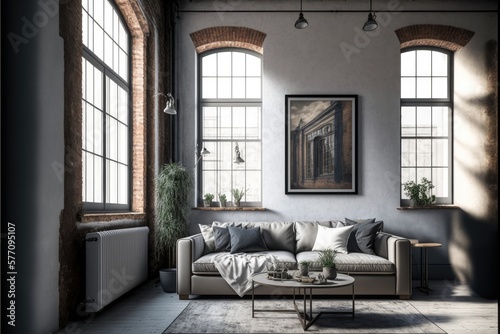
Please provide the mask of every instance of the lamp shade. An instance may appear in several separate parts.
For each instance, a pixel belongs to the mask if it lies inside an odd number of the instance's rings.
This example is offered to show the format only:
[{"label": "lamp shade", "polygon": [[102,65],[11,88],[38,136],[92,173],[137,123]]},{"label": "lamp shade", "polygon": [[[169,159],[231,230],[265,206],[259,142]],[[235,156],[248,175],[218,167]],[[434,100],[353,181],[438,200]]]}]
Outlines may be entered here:
[{"label": "lamp shade", "polygon": [[199,153],[202,155],[206,155],[210,154],[210,150],[209,152],[206,148],[207,147],[203,147],[202,151]]},{"label": "lamp shade", "polygon": [[295,23],[295,28],[299,29],[303,29],[307,27],[308,26],[308,22],[304,17],[303,13],[301,12],[300,11],[299,17]]},{"label": "lamp shade", "polygon": [[369,13],[368,18],[363,27],[363,30],[366,31],[371,31],[375,30],[378,26],[377,22],[375,20],[375,16],[371,13]]},{"label": "lamp shade", "polygon": [[176,109],[175,111],[173,99],[174,98],[170,97],[167,102],[164,111],[166,114],[175,115],[177,114]]},{"label": "lamp shade", "polygon": [[237,156],[235,160],[234,159],[233,163],[238,164],[244,163],[245,161],[239,156]]}]

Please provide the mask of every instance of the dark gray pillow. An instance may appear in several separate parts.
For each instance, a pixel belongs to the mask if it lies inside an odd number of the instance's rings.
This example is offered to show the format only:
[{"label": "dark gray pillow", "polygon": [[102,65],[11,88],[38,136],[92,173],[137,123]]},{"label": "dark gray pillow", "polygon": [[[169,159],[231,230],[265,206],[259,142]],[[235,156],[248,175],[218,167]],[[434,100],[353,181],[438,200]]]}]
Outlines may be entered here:
[{"label": "dark gray pillow", "polygon": [[346,225],[354,225],[348,240],[347,248],[348,252],[356,252],[370,254],[375,255],[373,248],[375,239],[378,232],[382,230],[383,221],[375,221],[375,218],[371,219],[357,219],[357,220],[345,218]]},{"label": "dark gray pillow", "polygon": [[268,250],[259,228],[255,228],[245,229],[237,227],[232,227],[228,227],[231,240],[231,253],[246,252],[251,252],[264,251]]},{"label": "dark gray pillow", "polygon": [[231,250],[230,236],[228,228],[213,226],[213,230],[215,242],[215,247],[214,252],[229,251]]},{"label": "dark gray pillow", "polygon": [[294,254],[295,248],[295,234],[293,230],[293,223],[285,222],[273,222],[269,223],[264,223],[260,225],[261,233],[266,245],[269,250],[275,250],[288,251]]}]

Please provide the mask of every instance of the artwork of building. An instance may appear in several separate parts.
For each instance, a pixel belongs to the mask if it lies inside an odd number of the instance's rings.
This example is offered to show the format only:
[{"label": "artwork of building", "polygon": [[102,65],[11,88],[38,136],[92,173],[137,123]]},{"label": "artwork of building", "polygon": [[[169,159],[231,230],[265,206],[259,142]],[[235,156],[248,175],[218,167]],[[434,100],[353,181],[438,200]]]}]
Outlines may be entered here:
[{"label": "artwork of building", "polygon": [[352,121],[352,103],[348,101],[333,101],[331,105],[306,124],[301,120],[296,128],[292,130],[290,147],[291,157],[291,187],[295,189],[307,188],[324,189],[348,189],[352,187],[353,168],[352,159],[353,154]]}]

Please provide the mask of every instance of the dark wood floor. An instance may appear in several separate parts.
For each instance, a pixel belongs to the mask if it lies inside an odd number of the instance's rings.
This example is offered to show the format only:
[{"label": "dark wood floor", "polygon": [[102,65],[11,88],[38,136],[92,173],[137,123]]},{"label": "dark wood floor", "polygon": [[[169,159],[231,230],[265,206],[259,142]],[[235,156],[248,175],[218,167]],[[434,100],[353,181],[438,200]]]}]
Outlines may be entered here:
[{"label": "dark wood floor", "polygon": [[[184,309],[190,301],[179,301],[177,294],[165,294],[157,282],[151,281],[132,291],[103,310],[94,317],[70,325],[58,333],[125,334],[135,334],[162,333],[169,325]],[[430,285],[433,290],[428,296],[414,287],[412,299],[408,301],[421,313],[447,333],[459,333],[498,334],[498,301],[479,298],[474,296],[466,286],[455,284],[449,281],[431,281]],[[420,282],[415,282],[414,286],[418,286]]]}]

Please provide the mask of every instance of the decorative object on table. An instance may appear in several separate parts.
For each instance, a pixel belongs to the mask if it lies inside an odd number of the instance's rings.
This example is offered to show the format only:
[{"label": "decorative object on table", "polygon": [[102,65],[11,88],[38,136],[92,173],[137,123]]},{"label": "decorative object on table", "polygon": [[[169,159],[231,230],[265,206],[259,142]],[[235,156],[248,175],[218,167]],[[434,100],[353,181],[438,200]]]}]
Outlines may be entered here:
[{"label": "decorative object on table", "polygon": [[285,129],[285,194],[357,194],[357,95],[286,95]]},{"label": "decorative object on table", "polygon": [[212,203],[212,201],[214,197],[214,195],[210,193],[206,193],[204,196],[204,207],[210,207]]},{"label": "decorative object on table", "polygon": [[218,194],[219,199],[220,207],[226,207],[227,205],[227,198],[225,194]]},{"label": "decorative object on table", "polygon": [[305,277],[307,277],[309,273],[309,267],[311,263],[310,261],[300,261],[299,264],[298,269],[299,267],[299,272],[300,276]]},{"label": "decorative object on table", "polygon": [[319,251],[318,255],[318,259],[321,264],[323,268],[322,275],[327,279],[335,279],[337,275],[335,257],[336,259],[337,251],[336,251],[329,248],[324,250]]},{"label": "decorative object on table", "polygon": [[235,207],[240,207],[240,204],[241,200],[245,194],[246,191],[242,189],[233,188],[232,187],[231,192],[233,199],[233,203]]},{"label": "decorative object on table", "polygon": [[273,262],[268,262],[266,265],[268,275],[268,279],[273,279],[274,277],[275,267]]},{"label": "decorative object on table", "polygon": [[154,256],[155,264],[160,268],[160,279],[162,287],[165,292],[176,292],[176,250],[177,240],[188,235],[188,227],[186,221],[187,216],[190,210],[190,204],[189,197],[193,183],[191,175],[181,164],[175,163],[169,163],[164,165],[156,177],[155,196],[155,239]]},{"label": "decorative object on table", "polygon": [[303,277],[299,280],[303,283],[308,284],[315,283],[313,282],[317,279],[314,277]]},{"label": "decorative object on table", "polygon": [[322,284],[327,282],[327,277],[326,277],[321,273],[319,273],[316,278],[317,278],[318,284]]},{"label": "decorative object on table", "polygon": [[413,181],[408,181],[404,183],[404,193],[410,200],[412,206],[427,206],[431,205],[435,202],[436,198],[432,193],[432,189],[435,187],[432,182],[425,177],[424,176],[419,184]]},{"label": "decorative object on table", "polygon": [[279,263],[275,263],[274,268],[275,268],[273,278],[275,280],[281,280],[282,269],[282,265]]}]

